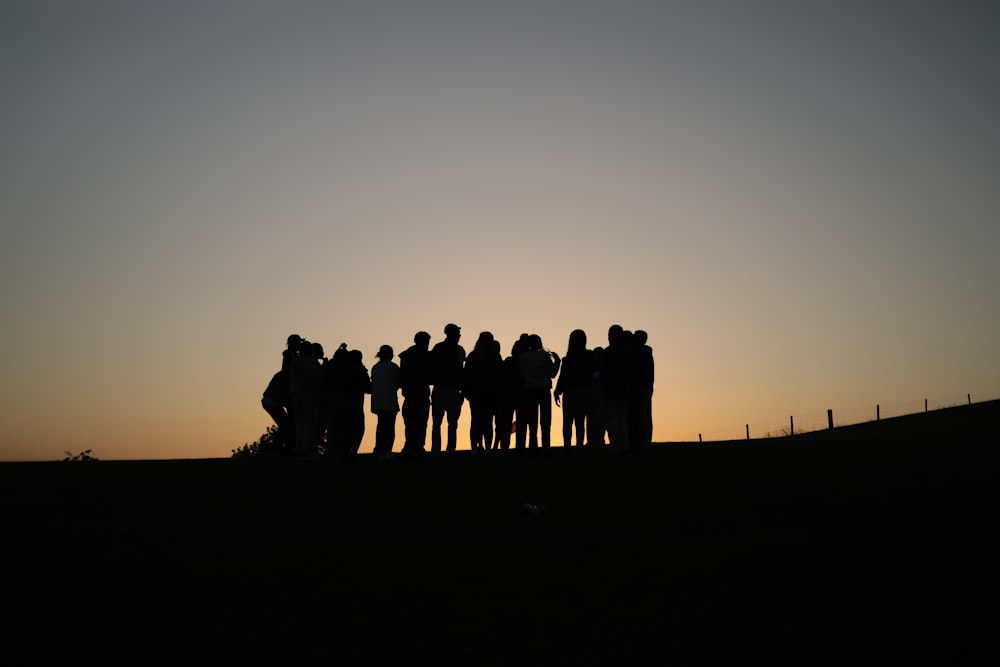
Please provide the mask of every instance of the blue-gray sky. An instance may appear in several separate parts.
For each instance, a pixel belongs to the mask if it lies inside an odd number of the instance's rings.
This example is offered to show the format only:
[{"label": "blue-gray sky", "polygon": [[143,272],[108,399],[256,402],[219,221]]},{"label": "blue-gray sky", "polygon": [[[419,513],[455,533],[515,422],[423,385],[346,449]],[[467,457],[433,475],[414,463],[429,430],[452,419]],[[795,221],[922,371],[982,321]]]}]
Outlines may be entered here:
[{"label": "blue-gray sky", "polygon": [[0,8],[0,217],[3,221],[0,459],[49,459],[89,447],[105,459],[222,456],[260,434],[269,423],[258,402],[288,333],[297,332],[333,350],[342,341],[362,350],[370,367],[380,343],[402,350],[420,328],[438,340],[447,321],[461,323],[468,348],[480,330],[492,330],[506,350],[520,332],[536,332],[560,354],[572,329],[583,328],[598,346],[611,323],[648,330],[657,361],[655,439],[686,440],[753,421],[883,404],[1000,396],[1000,312],[996,307],[1000,199],[1000,9],[990,2],[247,2],[56,2],[5,2]]}]

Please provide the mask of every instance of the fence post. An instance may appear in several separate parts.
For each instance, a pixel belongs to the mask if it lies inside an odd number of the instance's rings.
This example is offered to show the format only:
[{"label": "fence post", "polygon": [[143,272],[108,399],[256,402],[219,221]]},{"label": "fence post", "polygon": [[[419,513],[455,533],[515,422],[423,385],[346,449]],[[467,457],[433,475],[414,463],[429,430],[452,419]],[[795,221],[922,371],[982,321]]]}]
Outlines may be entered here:
[{"label": "fence post", "polygon": [[971,394],[967,394],[968,404],[971,405]]},{"label": "fence post", "polygon": [[925,398],[925,413],[928,412],[928,399]]},{"label": "fence post", "polygon": [[699,443],[702,443],[702,435],[703,434],[699,433]]},{"label": "fence post", "polygon": [[833,413],[832,409],[828,409],[827,411],[828,423],[828,428],[833,430],[834,426],[833,417]]},{"label": "fence post", "polygon": [[749,427],[748,423],[747,425],[746,423],[746,439],[749,440],[750,440]]},{"label": "fence post", "polygon": [[880,405],[877,404],[876,409],[876,421],[879,421],[880,419]]},{"label": "fence post", "polygon": [[794,435],[794,416],[790,416],[790,435]]}]

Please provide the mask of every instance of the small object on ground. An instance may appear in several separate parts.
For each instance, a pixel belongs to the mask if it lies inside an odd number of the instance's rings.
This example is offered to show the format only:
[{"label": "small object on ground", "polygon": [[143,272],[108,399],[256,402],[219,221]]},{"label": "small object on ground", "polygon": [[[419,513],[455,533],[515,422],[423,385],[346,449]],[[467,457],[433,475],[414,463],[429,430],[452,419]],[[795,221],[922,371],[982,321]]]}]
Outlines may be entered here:
[{"label": "small object on ground", "polygon": [[544,508],[540,505],[528,502],[524,502],[521,507],[522,512],[530,516],[536,517],[544,513]]}]

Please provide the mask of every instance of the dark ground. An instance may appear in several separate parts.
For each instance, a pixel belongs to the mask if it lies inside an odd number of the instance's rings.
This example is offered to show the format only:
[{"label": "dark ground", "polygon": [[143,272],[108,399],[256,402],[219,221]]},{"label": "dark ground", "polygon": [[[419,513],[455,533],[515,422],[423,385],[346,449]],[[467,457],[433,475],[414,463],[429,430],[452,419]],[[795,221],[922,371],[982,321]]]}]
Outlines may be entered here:
[{"label": "dark ground", "polygon": [[[558,664],[747,664],[893,664],[929,656],[960,664],[984,646],[992,650],[997,494],[994,449],[1000,441],[1000,401],[791,439],[709,444],[661,444],[642,454],[613,459],[602,452],[473,458],[467,453],[379,463],[364,455],[350,465],[258,459],[0,464],[0,491],[4,509],[5,663],[104,662],[119,664]],[[541,507],[537,516],[524,509],[525,502]]]}]

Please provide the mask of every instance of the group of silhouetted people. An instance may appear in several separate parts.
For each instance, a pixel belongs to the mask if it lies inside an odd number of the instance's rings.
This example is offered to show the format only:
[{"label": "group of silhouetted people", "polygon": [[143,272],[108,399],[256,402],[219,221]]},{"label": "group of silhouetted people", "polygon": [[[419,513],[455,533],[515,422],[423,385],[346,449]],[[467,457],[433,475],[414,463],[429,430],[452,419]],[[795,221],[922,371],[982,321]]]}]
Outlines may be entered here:
[{"label": "group of silhouetted people", "polygon": [[[427,425],[431,424],[430,452],[456,451],[458,420],[466,400],[470,411],[470,446],[473,452],[505,451],[514,450],[551,447],[552,402],[563,410],[563,447],[606,445],[612,453],[643,450],[652,443],[653,354],[643,330],[629,331],[616,324],[609,327],[607,347],[587,348],[587,334],[579,328],[571,332],[564,358],[545,348],[538,334],[521,334],[506,358],[491,332],[481,332],[469,354],[460,344],[461,327],[450,323],[444,327],[444,339],[430,347],[431,335],[424,331],[415,333],[412,345],[400,353],[397,366],[391,345],[382,345],[370,373],[360,352],[342,344],[328,360],[321,344],[290,334],[279,371],[275,373],[263,394],[262,404],[277,426],[272,454],[298,457],[343,459],[357,454],[365,432],[365,396],[370,395],[370,410],[377,420],[373,455],[384,461],[393,455],[397,414],[402,413],[404,427],[403,455],[418,455],[427,452]],[[443,442],[442,428],[446,423],[447,433]]]}]

